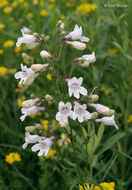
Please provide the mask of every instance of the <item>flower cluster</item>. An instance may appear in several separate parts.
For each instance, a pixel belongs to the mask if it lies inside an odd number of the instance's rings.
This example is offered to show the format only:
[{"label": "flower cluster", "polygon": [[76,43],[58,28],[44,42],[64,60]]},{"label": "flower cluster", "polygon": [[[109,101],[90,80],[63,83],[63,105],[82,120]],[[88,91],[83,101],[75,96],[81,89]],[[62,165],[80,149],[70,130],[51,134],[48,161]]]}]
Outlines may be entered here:
[{"label": "flower cluster", "polygon": [[8,155],[6,155],[5,160],[7,163],[12,164],[15,162],[20,162],[21,160],[21,158],[19,154],[17,153],[11,152],[13,153],[11,153]]}]

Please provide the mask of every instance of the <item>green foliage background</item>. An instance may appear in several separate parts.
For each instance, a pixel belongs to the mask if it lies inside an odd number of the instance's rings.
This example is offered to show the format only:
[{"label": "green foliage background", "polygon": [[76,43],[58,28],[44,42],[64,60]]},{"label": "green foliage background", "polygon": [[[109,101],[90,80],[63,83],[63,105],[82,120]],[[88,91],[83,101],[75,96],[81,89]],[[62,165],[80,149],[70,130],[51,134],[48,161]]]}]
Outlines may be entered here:
[{"label": "green foliage background", "polygon": [[[76,8],[82,1],[68,0],[73,5],[70,7],[65,6],[68,1],[62,0],[56,0],[54,10],[49,10],[48,5],[49,1],[44,1],[44,7],[48,12],[48,17],[40,17],[40,6],[34,6],[32,0],[26,0],[29,4],[28,8],[17,8],[9,14],[4,14],[2,8],[0,8],[0,22],[4,23],[6,28],[0,31],[0,50],[6,40],[16,40],[21,35],[20,30],[23,26],[31,27],[34,32],[44,33],[48,34],[51,38],[49,42],[50,46],[50,51],[54,53],[54,46],[52,45],[53,31],[57,21],[61,18],[61,15],[65,15],[64,21],[67,31],[71,31],[76,23],[82,26],[84,34],[90,38],[86,49],[83,54],[91,53],[95,50],[97,61],[85,69],[78,66],[72,75],[83,76],[85,86],[91,91],[93,87],[98,86],[96,92],[100,98],[100,103],[116,110],[117,114],[116,118],[119,128],[118,133],[113,127],[100,127],[102,132],[96,128],[91,132],[97,134],[98,138],[103,133],[103,138],[99,140],[99,144],[94,155],[94,161],[93,165],[94,171],[94,179],[85,178],[88,183],[92,183],[106,181],[106,182],[115,181],[117,190],[130,190],[132,179],[131,175],[132,167],[132,154],[131,143],[132,123],[128,124],[127,119],[132,113],[131,105],[132,103],[132,51],[132,21],[131,16],[132,2],[125,0],[118,0],[116,3],[121,4],[127,4],[129,8],[104,8],[104,4],[115,4],[114,0],[113,1],[89,0],[88,3],[96,3],[97,9],[86,16],[76,12]],[[29,119],[21,123],[19,118],[21,114],[20,110],[17,106],[17,98],[22,94],[16,93],[17,83],[12,74],[9,74],[7,79],[0,76],[0,163],[0,190],[20,190],[22,189],[27,190],[31,189],[38,190],[59,190],[57,189],[68,190],[77,189],[78,179],[76,172],[75,160],[71,148],[64,147],[59,149],[55,160],[39,158],[35,154],[31,152],[29,147],[27,150],[22,150],[21,146],[24,141],[24,126],[35,123]],[[21,55],[23,51],[16,55],[14,52],[14,47],[4,49],[4,53],[0,57],[0,66],[4,66],[8,68],[17,68],[19,71],[22,60]],[[25,94],[27,99],[30,97],[30,93],[36,91],[36,95],[41,91],[41,96],[47,94],[55,94],[55,89],[51,82],[42,77],[36,79],[34,84],[28,90]],[[68,46],[63,48],[63,55],[59,63],[62,68],[62,74],[66,75],[74,58],[82,55],[82,53],[75,50]],[[21,155],[22,161],[11,165],[5,162],[5,156],[11,152],[17,152]],[[84,147],[81,145],[83,141],[81,137],[76,138],[77,151],[84,155]],[[81,174],[85,173],[85,168],[86,162],[83,156],[78,157],[80,165],[82,166]],[[103,85],[111,91],[107,97],[101,87]],[[109,48],[114,48],[119,51],[115,54],[108,52]],[[35,16],[31,19],[26,16],[29,11]],[[39,50],[29,51],[30,56],[38,52],[39,57]],[[64,129],[60,129],[55,133],[60,134]],[[120,143],[121,149],[118,149],[117,142]],[[54,112],[51,119],[54,118],[55,112]],[[83,132],[78,129],[79,134]],[[39,62],[39,58],[34,61]],[[36,118],[37,122],[40,118]]]}]

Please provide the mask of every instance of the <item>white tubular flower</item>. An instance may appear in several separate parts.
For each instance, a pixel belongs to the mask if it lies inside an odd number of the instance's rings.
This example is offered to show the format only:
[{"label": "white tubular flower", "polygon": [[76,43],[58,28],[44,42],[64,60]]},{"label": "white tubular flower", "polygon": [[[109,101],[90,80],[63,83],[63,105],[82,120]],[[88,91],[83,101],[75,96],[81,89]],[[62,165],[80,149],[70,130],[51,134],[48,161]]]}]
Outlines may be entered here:
[{"label": "white tubular flower", "polygon": [[42,156],[44,153],[46,157],[47,155],[50,150],[52,143],[53,145],[53,140],[56,138],[53,136],[49,137],[51,138],[41,137],[40,136],[40,140],[39,143],[36,144],[32,146],[31,150],[34,152],[39,151],[38,156]]},{"label": "white tubular flower", "polygon": [[22,108],[21,110],[22,114],[25,114],[20,117],[21,121],[24,121],[26,117],[27,116],[34,115],[36,112],[45,110],[45,107],[31,106],[33,107],[26,108]]},{"label": "white tubular flower", "polygon": [[82,36],[82,29],[81,25],[80,27],[76,24],[74,28],[74,30],[64,37],[66,39],[79,40],[83,42],[88,42],[89,40],[89,38]]},{"label": "white tubular flower", "polygon": [[86,104],[80,105],[82,104],[76,103],[74,107],[74,116],[76,120],[76,117],[81,124],[84,120],[85,119],[90,119],[91,117],[91,113],[90,113],[85,109],[87,108]]},{"label": "white tubular flower", "polygon": [[30,86],[34,81],[37,76],[39,76],[39,73],[35,73],[34,75],[28,78],[24,84],[26,86]]},{"label": "white tubular flower", "polygon": [[40,101],[40,98],[36,98],[34,99],[30,99],[22,102],[22,107],[24,108],[28,108],[33,106],[36,105],[37,102]]},{"label": "white tubular flower", "polygon": [[22,63],[21,65],[21,70],[23,70],[16,73],[15,72],[15,76],[13,76],[17,79],[21,79],[19,83],[19,84],[23,83],[23,84],[31,77],[36,73],[30,68],[27,68],[27,66],[24,66]]},{"label": "white tubular flower", "polygon": [[92,54],[88,55],[84,55],[81,57],[75,59],[75,61],[79,61],[79,62],[83,60],[84,62],[79,64],[81,65],[79,66],[85,66],[83,67],[89,66],[89,64],[96,61],[95,53],[93,52]]},{"label": "white tubular flower", "polygon": [[39,71],[45,71],[46,69],[49,65],[50,64],[33,64],[32,66],[31,64],[31,69],[34,71],[38,72]]},{"label": "white tubular flower", "polygon": [[60,102],[58,107],[59,111],[56,115],[56,120],[60,122],[61,124],[62,122],[67,123],[68,121],[68,117],[72,117],[70,118],[74,119],[73,115],[73,111],[71,110],[72,108],[72,106],[70,102],[67,102],[65,105],[65,103],[61,101],[62,102]]},{"label": "white tubular flower", "polygon": [[24,150],[26,148],[28,144],[30,144],[37,143],[40,139],[41,138],[37,135],[32,135],[28,132],[26,132],[25,135],[25,142],[22,147]]},{"label": "white tubular flower", "polygon": [[83,79],[81,76],[78,80],[76,77],[74,77],[68,81],[69,91],[69,96],[71,97],[73,93],[74,97],[76,97],[78,100],[80,96],[80,94],[85,95],[87,95],[87,90],[83,87],[81,85],[83,81]]},{"label": "white tubular flower", "polygon": [[103,125],[114,126],[115,126],[116,129],[118,129],[117,123],[116,125],[114,118],[114,115],[110,116],[112,117],[104,117],[100,119],[96,119],[96,122],[101,122],[105,124]]},{"label": "white tubular flower", "polygon": [[21,29],[22,35],[22,37],[19,37],[17,40],[16,46],[18,47],[19,46],[23,43],[26,44],[30,44],[34,42],[35,42],[36,39],[35,36],[29,34],[25,34],[23,29]]},{"label": "white tubular flower", "polygon": [[82,43],[83,42],[73,41],[74,42],[70,41],[65,41],[66,44],[68,44],[72,45],[75,49],[83,51],[81,50],[84,50],[86,48],[86,44]]},{"label": "white tubular flower", "polygon": [[22,29],[22,30],[24,34],[28,34],[32,33],[32,30],[27,27],[24,26]]},{"label": "white tubular flower", "polygon": [[46,58],[52,58],[52,55],[48,52],[44,50],[43,49],[40,53],[40,55],[43,59]]},{"label": "white tubular flower", "polygon": [[108,115],[110,111],[111,110],[107,107],[103,105],[99,104],[89,103],[88,105],[96,109],[97,112],[101,114]]}]

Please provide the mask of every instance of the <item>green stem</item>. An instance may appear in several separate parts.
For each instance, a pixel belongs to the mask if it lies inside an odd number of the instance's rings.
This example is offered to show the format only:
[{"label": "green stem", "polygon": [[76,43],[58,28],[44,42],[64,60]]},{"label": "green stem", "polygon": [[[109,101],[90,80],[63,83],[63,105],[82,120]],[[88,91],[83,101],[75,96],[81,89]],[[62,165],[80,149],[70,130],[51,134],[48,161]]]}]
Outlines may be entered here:
[{"label": "green stem", "polygon": [[77,156],[75,148],[73,141],[72,129],[70,125],[71,138],[71,141],[73,150],[75,157],[77,169],[78,174],[81,184],[83,184],[83,180],[81,174],[78,161],[77,158]]}]

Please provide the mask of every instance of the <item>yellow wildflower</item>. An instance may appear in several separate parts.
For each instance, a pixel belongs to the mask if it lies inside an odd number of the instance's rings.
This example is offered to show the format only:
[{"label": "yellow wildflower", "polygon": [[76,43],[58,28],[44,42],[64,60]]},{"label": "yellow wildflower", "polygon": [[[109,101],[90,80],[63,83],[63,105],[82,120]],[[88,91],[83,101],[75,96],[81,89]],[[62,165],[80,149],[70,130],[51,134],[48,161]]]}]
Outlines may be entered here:
[{"label": "yellow wildflower", "polygon": [[49,73],[47,73],[46,77],[48,80],[52,80],[51,74]]},{"label": "yellow wildflower", "polygon": [[0,30],[4,29],[5,27],[5,25],[4,24],[0,24]]},{"label": "yellow wildflower", "polygon": [[33,0],[33,4],[36,5],[38,5],[38,0]]},{"label": "yellow wildflower", "polygon": [[50,150],[46,157],[47,159],[52,158],[54,158],[52,157],[56,154],[56,150],[52,149],[51,149]]},{"label": "yellow wildflower", "polygon": [[8,1],[6,0],[0,0],[0,8],[4,6],[8,5]]},{"label": "yellow wildflower", "polygon": [[[109,183],[103,182],[105,183],[100,183],[100,186],[105,190],[114,190],[115,184],[114,182]],[[102,189],[98,186],[94,186],[94,189],[92,190],[100,190]]]},{"label": "yellow wildflower", "polygon": [[44,4],[44,1],[42,0],[40,0],[40,6],[41,8]]},{"label": "yellow wildflower", "polygon": [[24,8],[27,8],[29,6],[27,2],[24,2]]},{"label": "yellow wildflower", "polygon": [[3,13],[8,13],[12,12],[12,8],[10,7],[5,7],[3,11],[5,12]]},{"label": "yellow wildflower", "polygon": [[65,15],[61,15],[61,19],[62,21],[65,17]]},{"label": "yellow wildflower", "polygon": [[83,3],[77,7],[77,11],[84,15],[88,16],[88,14],[92,11],[94,11],[97,7],[97,5],[95,4]]},{"label": "yellow wildflower", "polygon": [[53,10],[55,6],[54,4],[49,4],[48,7],[50,10]]},{"label": "yellow wildflower", "polygon": [[19,53],[21,51],[22,47],[20,46],[14,48],[15,53]]},{"label": "yellow wildflower", "polygon": [[9,70],[5,67],[0,67],[0,76],[6,75],[8,71]]},{"label": "yellow wildflower", "polygon": [[23,3],[25,1],[23,0],[18,0],[19,3]]},{"label": "yellow wildflower", "polygon": [[40,15],[43,16],[48,16],[48,12],[44,9],[43,9],[40,11]]},{"label": "yellow wildflower", "polygon": [[20,109],[22,107],[22,103],[25,99],[25,96],[21,96],[23,97],[17,99],[17,104]]},{"label": "yellow wildflower", "polygon": [[49,121],[47,120],[42,120],[41,123],[42,124],[44,125],[44,129],[47,130],[48,130],[48,125]]},{"label": "yellow wildflower", "polygon": [[113,48],[109,48],[108,51],[110,53],[116,54],[118,51],[118,50]]},{"label": "yellow wildflower", "polygon": [[30,115],[30,118],[33,119],[37,116],[41,116],[42,114],[39,110],[36,114],[32,115]]},{"label": "yellow wildflower", "polygon": [[12,47],[14,45],[14,41],[12,40],[7,40],[3,45],[4,48]]},{"label": "yellow wildflower", "polygon": [[28,18],[33,18],[33,15],[30,11],[27,15]]},{"label": "yellow wildflower", "polygon": [[56,1],[54,0],[49,0],[49,2],[54,3]]},{"label": "yellow wildflower", "polygon": [[132,115],[130,115],[127,120],[128,123],[131,123],[132,121]]},{"label": "yellow wildflower", "polygon": [[16,1],[14,1],[11,5],[13,8],[18,6],[18,2]]},{"label": "yellow wildflower", "polygon": [[13,153],[11,153],[8,155],[6,155],[5,160],[7,163],[12,164],[15,162],[20,162],[21,160],[20,154],[12,152]]},{"label": "yellow wildflower", "polygon": [[106,89],[104,92],[107,97],[110,93],[110,90]]},{"label": "yellow wildflower", "polygon": [[79,183],[79,190],[90,190],[89,184],[85,183],[84,182],[84,186],[81,186]]},{"label": "yellow wildflower", "polygon": [[2,49],[0,49],[0,54],[3,54],[4,52],[4,50]]}]

